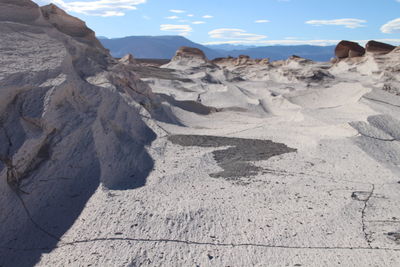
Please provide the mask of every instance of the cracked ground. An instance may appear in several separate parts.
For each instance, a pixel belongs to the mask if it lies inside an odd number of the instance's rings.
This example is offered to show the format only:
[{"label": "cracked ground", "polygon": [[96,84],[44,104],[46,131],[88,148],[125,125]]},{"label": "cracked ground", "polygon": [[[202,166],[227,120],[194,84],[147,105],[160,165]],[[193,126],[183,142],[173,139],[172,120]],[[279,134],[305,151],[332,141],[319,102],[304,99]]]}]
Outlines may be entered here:
[{"label": "cracked ground", "polygon": [[[359,265],[364,266],[397,266],[400,261],[400,248],[395,240],[395,234],[400,225],[400,211],[397,204],[399,186],[399,177],[379,164],[350,139],[321,140],[315,149],[297,146],[295,140],[287,142],[289,147],[297,147],[298,151],[275,156],[266,160],[255,160],[251,163],[257,167],[257,174],[231,179],[209,176],[222,170],[214,158],[214,152],[222,149],[217,146],[182,146],[163,138],[156,141],[151,148],[156,164],[146,186],[132,191],[111,191],[99,188],[89,201],[79,218],[50,254],[44,254],[38,266],[85,264],[128,266],[150,265],[155,266],[175,265],[194,266],[246,266],[250,265],[264,266],[267,261],[269,266],[339,266]],[[265,133],[271,126],[264,124],[240,130],[237,138],[266,138]],[[46,248],[13,248],[21,254],[31,250],[46,250]],[[188,129],[168,129],[181,133]],[[241,159],[239,154],[233,160]]]}]

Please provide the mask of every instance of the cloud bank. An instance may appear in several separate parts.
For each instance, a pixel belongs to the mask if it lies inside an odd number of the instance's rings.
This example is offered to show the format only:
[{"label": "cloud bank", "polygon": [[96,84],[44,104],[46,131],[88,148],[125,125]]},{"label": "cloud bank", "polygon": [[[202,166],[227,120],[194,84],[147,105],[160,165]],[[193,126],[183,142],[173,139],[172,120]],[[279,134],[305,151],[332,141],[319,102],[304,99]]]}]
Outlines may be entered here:
[{"label": "cloud bank", "polygon": [[[393,33],[400,33],[400,18],[398,18],[391,21],[390,21],[382,26],[380,30],[384,33],[390,34]],[[398,0],[399,1],[400,3],[400,0]]]},{"label": "cloud bank", "polygon": [[216,29],[211,31],[208,33],[211,38],[218,39],[230,39],[233,41],[258,41],[266,38],[267,36],[258,34],[248,33],[244,30],[240,29],[226,28],[219,28],[221,29]]},{"label": "cloud bank", "polygon": [[184,36],[188,35],[192,30],[192,27],[189,25],[181,25],[167,24],[163,24],[161,25],[160,26],[160,30],[163,31],[173,32],[178,34]]},{"label": "cloud bank", "polygon": [[68,12],[73,12],[82,14],[86,15],[107,17],[116,16],[124,16],[126,11],[133,10],[137,9],[137,5],[143,4],[147,2],[147,0],[92,0],[88,1],[48,0],[36,0],[37,3],[41,5],[53,3]]},{"label": "cloud bank", "polygon": [[368,22],[366,20],[349,18],[343,18],[345,19],[325,20],[312,20],[306,21],[306,24],[308,24],[316,26],[335,25],[336,26],[344,26],[344,27],[353,29],[356,28],[362,27],[366,26],[364,24]]}]

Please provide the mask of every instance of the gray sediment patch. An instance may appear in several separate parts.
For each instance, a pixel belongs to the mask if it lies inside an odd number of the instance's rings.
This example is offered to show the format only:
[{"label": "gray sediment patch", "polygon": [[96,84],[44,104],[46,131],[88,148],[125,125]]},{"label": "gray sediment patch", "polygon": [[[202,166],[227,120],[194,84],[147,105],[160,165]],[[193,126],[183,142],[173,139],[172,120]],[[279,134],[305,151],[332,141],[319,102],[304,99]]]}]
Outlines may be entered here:
[{"label": "gray sediment patch", "polygon": [[258,174],[263,169],[254,165],[250,162],[268,160],[269,158],[287,153],[295,152],[298,150],[289,147],[284,144],[275,142],[268,140],[233,138],[213,136],[197,135],[173,135],[168,138],[172,143],[184,146],[213,147],[229,147],[219,150],[213,151],[214,158],[223,171],[210,174],[211,177],[218,177],[228,179],[237,179],[243,177],[250,177]]}]

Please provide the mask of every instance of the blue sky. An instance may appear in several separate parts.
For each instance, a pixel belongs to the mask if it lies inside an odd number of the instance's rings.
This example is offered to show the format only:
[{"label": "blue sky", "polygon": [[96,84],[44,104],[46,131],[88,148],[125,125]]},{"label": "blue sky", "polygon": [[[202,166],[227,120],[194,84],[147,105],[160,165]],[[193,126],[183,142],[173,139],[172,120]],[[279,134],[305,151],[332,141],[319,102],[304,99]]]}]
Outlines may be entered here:
[{"label": "blue sky", "polygon": [[74,15],[86,21],[87,25],[95,31],[98,36],[105,36],[111,38],[135,35],[182,35],[196,42],[204,44],[218,44],[222,43],[260,45],[285,44],[307,44],[326,45],[335,44],[342,39],[358,41],[362,43],[372,39],[379,40],[398,45],[400,44],[400,0],[245,0],[106,0],[34,0],[41,5],[52,2]]}]

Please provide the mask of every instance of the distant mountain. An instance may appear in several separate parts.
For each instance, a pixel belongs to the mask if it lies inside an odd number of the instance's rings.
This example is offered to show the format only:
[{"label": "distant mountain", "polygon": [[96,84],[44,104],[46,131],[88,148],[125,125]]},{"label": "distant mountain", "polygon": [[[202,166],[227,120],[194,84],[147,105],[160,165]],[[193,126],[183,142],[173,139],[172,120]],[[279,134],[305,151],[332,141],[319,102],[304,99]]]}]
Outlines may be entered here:
[{"label": "distant mountain", "polygon": [[181,36],[130,36],[130,37],[111,39],[100,38],[100,42],[108,49],[114,57],[122,57],[129,53],[133,54],[135,58],[169,59],[173,57],[178,49],[182,46],[187,46],[201,49],[209,59],[225,56],[218,52],[205,46],[193,42]]},{"label": "distant mountain", "polygon": [[253,45],[242,45],[224,44],[219,44],[217,45],[206,45],[206,47],[207,47],[214,50],[221,51],[219,50],[225,51],[242,50],[253,48],[257,47]]},{"label": "distant mountain", "polygon": [[295,46],[271,46],[257,47],[245,49],[226,51],[226,56],[236,57],[240,55],[247,55],[253,58],[268,58],[271,60],[277,60],[286,59],[291,56],[295,55],[316,61],[328,61],[334,56],[334,52],[335,46],[323,46],[301,45],[297,45]]},{"label": "distant mountain", "polygon": [[233,45],[229,44],[205,46],[191,41],[184,37],[180,36],[133,36],[121,38],[110,39],[100,36],[98,38],[103,45],[108,49],[114,57],[122,57],[128,53],[133,54],[135,58],[170,59],[174,56],[177,50],[182,46],[187,46],[201,49],[206,55],[208,59],[213,59],[217,57],[224,57],[231,56],[236,57],[240,55],[247,55],[253,58],[268,58],[271,60],[277,60],[286,59],[292,55],[296,55],[316,61],[329,61],[334,55],[334,46],[314,46],[308,45],[286,46],[265,46],[261,47],[242,45]]}]

